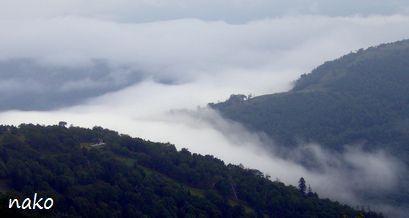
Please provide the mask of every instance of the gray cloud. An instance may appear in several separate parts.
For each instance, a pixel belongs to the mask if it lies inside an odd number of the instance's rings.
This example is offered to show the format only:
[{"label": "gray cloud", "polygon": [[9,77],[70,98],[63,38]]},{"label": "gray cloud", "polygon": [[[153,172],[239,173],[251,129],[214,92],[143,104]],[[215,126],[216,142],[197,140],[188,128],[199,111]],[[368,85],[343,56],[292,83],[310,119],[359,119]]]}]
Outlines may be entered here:
[{"label": "gray cloud", "polygon": [[27,110],[34,109],[41,110],[81,103],[84,99],[120,89],[128,85],[136,83],[142,79],[142,74],[129,68],[117,66],[111,66],[105,61],[95,60],[84,66],[55,66],[43,65],[31,59],[11,59],[13,60],[0,61],[0,73],[1,77],[0,86],[0,102],[1,100],[0,110],[14,109]]},{"label": "gray cloud", "polygon": [[[404,38],[409,35],[408,25],[409,18],[404,16],[347,17],[332,17],[314,16],[288,17],[249,22],[245,24],[235,25],[224,22],[210,22],[192,19],[187,19],[152,23],[126,24],[90,18],[69,16],[26,21],[10,20],[0,22],[0,75],[2,79],[0,83],[2,105],[0,110],[18,109],[31,110],[46,110],[80,103],[109,92],[125,88],[143,80],[152,80],[169,85],[183,83],[200,84],[196,81],[206,81],[222,88],[229,88],[230,93],[253,93],[258,95],[288,88],[288,83],[302,73],[308,72],[321,63],[359,48]],[[217,99],[211,98],[212,101],[225,98],[224,91]],[[276,84],[281,84],[277,89]]]}]

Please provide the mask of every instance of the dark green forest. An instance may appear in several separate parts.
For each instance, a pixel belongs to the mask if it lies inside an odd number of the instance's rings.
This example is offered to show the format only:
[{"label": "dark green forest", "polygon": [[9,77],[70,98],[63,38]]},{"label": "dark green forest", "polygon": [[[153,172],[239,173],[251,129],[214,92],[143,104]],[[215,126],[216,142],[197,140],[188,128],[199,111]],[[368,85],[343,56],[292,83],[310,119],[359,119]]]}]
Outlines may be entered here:
[{"label": "dark green forest", "polygon": [[[174,145],[150,142],[98,127],[87,129],[72,126],[68,128],[63,125],[45,126],[23,124],[18,127],[10,126],[0,126],[0,190],[2,194],[0,200],[0,217],[124,217],[292,217],[296,218],[307,217],[384,217],[379,213],[360,211],[327,199],[320,199],[316,193],[306,189],[307,181],[301,178],[299,187],[287,186],[278,181],[274,182],[257,170],[244,168],[243,166],[227,165],[222,161],[210,155],[193,154],[186,149],[178,151]],[[36,210],[8,209],[8,199],[31,197],[35,192],[44,197],[53,197],[55,206],[49,210]]]},{"label": "dark green forest", "polygon": [[329,61],[313,70],[311,73],[302,75],[294,84],[294,88],[288,92],[248,98],[243,95],[232,95],[227,101],[216,104],[209,104],[212,108],[216,109],[225,117],[240,122],[250,129],[265,132],[281,144],[288,145],[295,145],[301,140],[307,142],[318,142],[334,149],[342,149],[342,145],[354,143],[368,144],[368,148],[385,148],[401,156],[409,164],[409,40],[399,42],[381,45],[349,54],[333,61]]},{"label": "dark green forest", "polygon": [[[221,113],[223,117],[239,122],[251,130],[265,133],[283,147],[289,148],[305,143],[318,143],[332,151],[341,151],[348,145],[360,145],[366,150],[382,150],[392,154],[409,167],[409,39],[356,51],[335,60],[327,62],[313,70],[311,73],[302,75],[294,84],[293,89],[287,92],[249,98],[244,95],[233,95],[225,102],[209,105]],[[399,189],[399,193],[377,197],[383,201],[387,199],[394,205],[409,206],[409,175],[401,175],[403,187]]]}]

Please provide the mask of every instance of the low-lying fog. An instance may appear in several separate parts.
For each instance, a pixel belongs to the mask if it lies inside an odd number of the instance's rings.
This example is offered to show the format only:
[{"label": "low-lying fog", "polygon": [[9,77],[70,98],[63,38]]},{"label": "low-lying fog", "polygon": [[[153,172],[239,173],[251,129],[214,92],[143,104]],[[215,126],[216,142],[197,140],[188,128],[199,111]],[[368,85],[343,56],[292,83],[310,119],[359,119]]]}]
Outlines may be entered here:
[{"label": "low-lying fog", "polygon": [[[263,135],[249,132],[239,124],[224,119],[214,111],[205,107],[188,110],[168,110],[176,106],[188,106],[194,102],[199,103],[207,91],[209,96],[218,94],[211,91],[212,87],[198,87],[191,84],[170,86],[151,82],[145,82],[138,85],[94,99],[85,105],[53,111],[33,112],[9,111],[0,114],[0,120],[4,123],[18,124],[23,123],[57,124],[61,119],[77,126],[92,127],[96,125],[115,130],[133,136],[160,142],[172,142],[178,149],[187,148],[193,152],[203,154],[211,154],[227,163],[242,164],[246,167],[257,169],[270,176],[273,180],[277,179],[287,184],[297,185],[298,179],[304,177],[313,190],[323,197],[328,197],[355,206],[360,205],[371,206],[371,209],[399,211],[385,204],[377,202],[369,202],[363,198],[367,193],[390,194],[396,192],[399,187],[399,179],[401,174],[405,170],[398,160],[382,151],[370,152],[365,152],[357,146],[350,146],[343,154],[335,153],[325,150],[325,146],[314,144],[301,145],[291,151],[291,157],[281,157],[275,150],[281,149],[274,142]],[[308,169],[300,164],[303,158],[314,159],[319,165],[319,170]]]}]

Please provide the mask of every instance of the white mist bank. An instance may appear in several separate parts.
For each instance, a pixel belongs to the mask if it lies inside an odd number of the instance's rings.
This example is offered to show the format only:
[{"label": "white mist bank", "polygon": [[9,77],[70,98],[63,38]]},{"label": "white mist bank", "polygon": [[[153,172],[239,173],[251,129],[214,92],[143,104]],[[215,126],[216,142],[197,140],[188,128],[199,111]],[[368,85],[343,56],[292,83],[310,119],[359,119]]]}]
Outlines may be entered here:
[{"label": "white mist bank", "polygon": [[[257,95],[274,92],[282,89],[283,81],[289,83],[303,73],[307,73],[325,61],[333,59],[358,49],[403,39],[409,37],[409,16],[400,15],[359,17],[297,16],[252,20],[245,23],[233,24],[222,21],[211,21],[195,19],[183,19],[160,21],[145,23],[124,23],[92,17],[65,15],[45,18],[23,20],[11,18],[0,20],[0,78],[0,99],[2,108],[36,110],[41,105],[46,109],[82,103],[86,100],[148,80],[170,85],[191,84],[211,84],[210,88],[215,88],[219,91],[212,100],[219,100],[237,92],[247,94],[252,93]],[[191,93],[194,102],[209,90],[204,90],[200,93],[193,89]],[[31,65],[20,60],[28,60],[35,62]]]}]

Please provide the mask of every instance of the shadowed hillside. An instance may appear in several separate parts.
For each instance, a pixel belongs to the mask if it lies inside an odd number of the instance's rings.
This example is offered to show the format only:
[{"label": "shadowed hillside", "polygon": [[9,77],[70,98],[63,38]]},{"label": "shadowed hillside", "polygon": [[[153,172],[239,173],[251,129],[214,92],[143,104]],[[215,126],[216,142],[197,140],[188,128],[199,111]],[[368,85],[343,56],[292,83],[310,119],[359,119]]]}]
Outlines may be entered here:
[{"label": "shadowed hillside", "polygon": [[[240,95],[232,95],[229,100],[216,104],[209,104],[209,106],[219,111],[223,117],[239,122],[251,130],[258,132],[263,132],[272,137],[282,147],[290,148],[299,144],[312,142],[319,143],[329,150],[336,151],[341,151],[348,145],[357,145],[362,146],[367,150],[382,150],[393,154],[409,166],[409,39],[395,43],[385,44],[352,53],[335,60],[327,62],[313,70],[311,73],[302,75],[295,83],[293,89],[287,92],[250,98]],[[388,201],[395,205],[406,206],[409,201],[409,180],[407,175],[401,175],[401,188],[396,187],[400,192],[385,196],[381,195],[376,198],[381,201]]]}]

